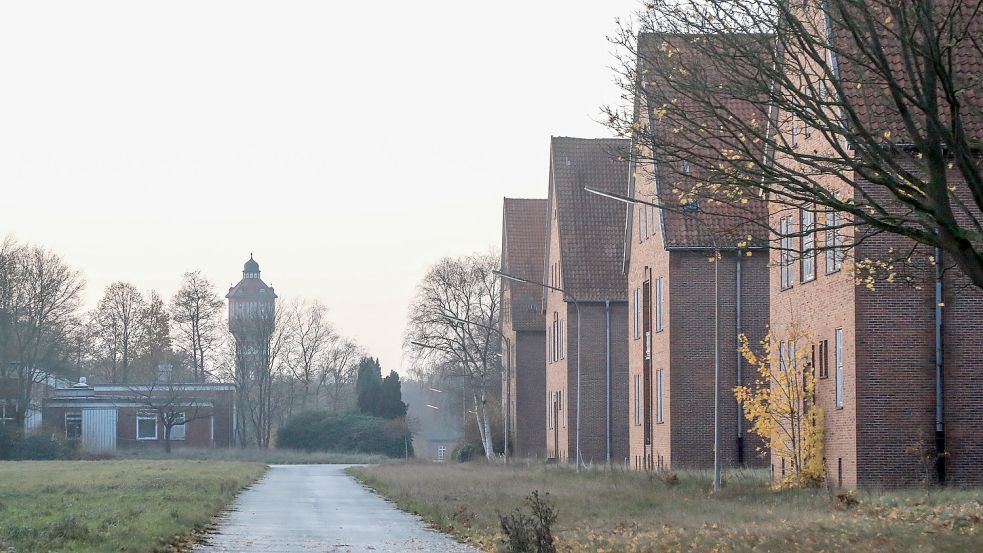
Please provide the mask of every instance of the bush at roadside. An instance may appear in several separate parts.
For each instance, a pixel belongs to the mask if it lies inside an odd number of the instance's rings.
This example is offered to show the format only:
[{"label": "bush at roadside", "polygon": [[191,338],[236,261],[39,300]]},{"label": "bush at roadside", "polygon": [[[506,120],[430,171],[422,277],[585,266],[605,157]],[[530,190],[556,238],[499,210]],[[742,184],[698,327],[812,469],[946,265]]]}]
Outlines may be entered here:
[{"label": "bush at roadside", "polygon": [[338,414],[312,411],[299,414],[287,420],[277,433],[276,448],[298,449],[308,451],[344,451],[383,454],[393,458],[413,455],[412,437],[404,419],[391,420],[354,413]]}]

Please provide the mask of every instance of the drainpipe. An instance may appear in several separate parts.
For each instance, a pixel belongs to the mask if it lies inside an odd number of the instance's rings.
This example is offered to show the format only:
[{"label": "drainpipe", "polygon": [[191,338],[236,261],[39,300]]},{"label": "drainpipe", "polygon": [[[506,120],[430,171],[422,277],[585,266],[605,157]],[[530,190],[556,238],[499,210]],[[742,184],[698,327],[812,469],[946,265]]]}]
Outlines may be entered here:
[{"label": "drainpipe", "polygon": [[[742,251],[737,249],[736,254],[735,276],[736,284],[735,302],[736,310],[736,333],[737,347],[740,348],[740,338],[742,331]],[[743,422],[744,414],[742,402],[737,402],[736,432],[737,459],[740,466],[744,466],[744,435]],[[738,350],[736,362],[736,376],[737,386],[743,386],[743,358],[742,353]]]},{"label": "drainpipe", "polygon": [[934,315],[935,345],[935,428],[936,467],[939,483],[944,485],[946,478],[945,455],[945,437],[943,413],[944,400],[943,383],[943,336],[942,332],[943,318],[943,290],[941,248],[935,248],[935,302]]},{"label": "drainpipe", "polygon": [[611,402],[612,398],[611,393],[611,323],[610,300],[605,300],[606,327],[606,422],[606,456],[607,462],[610,466],[612,454],[611,425]]}]

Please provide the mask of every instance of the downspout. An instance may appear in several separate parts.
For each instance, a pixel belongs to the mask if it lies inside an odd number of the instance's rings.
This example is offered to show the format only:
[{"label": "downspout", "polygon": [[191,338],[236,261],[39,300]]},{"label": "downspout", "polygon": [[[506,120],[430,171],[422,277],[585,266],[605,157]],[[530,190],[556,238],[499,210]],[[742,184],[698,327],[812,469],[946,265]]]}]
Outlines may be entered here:
[{"label": "downspout", "polygon": [[943,336],[942,332],[943,318],[943,289],[941,249],[935,247],[935,263],[934,267],[935,279],[935,298],[934,319],[935,341],[935,429],[936,467],[939,483],[944,485],[946,478],[945,455],[946,450],[943,411],[944,403],[943,380]]},{"label": "downspout", "polygon": [[606,456],[607,462],[610,466],[612,456],[611,421],[611,402],[612,398],[611,391],[611,323],[610,300],[605,300],[606,328]]},{"label": "downspout", "polygon": [[[735,276],[736,284],[735,298],[736,314],[736,333],[737,347],[738,351],[736,361],[736,376],[737,386],[743,386],[743,356],[740,350],[740,338],[742,334],[742,251],[737,249],[736,254]],[[740,466],[744,466],[744,433],[743,422],[744,414],[742,402],[738,401],[737,406],[736,428],[737,434],[736,438],[737,454],[737,459]]]}]

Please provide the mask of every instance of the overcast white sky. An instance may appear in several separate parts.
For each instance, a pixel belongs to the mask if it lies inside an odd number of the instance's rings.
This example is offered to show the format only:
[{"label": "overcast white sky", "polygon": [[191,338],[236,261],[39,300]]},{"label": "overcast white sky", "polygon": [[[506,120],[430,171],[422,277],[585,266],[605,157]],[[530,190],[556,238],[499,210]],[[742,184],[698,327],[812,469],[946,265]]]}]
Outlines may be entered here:
[{"label": "overcast white sky", "polygon": [[317,1],[247,2],[89,2],[3,2],[0,15],[0,233],[49,246],[86,274],[86,306],[93,305],[109,282],[123,280],[170,297],[186,270],[201,269],[223,292],[240,278],[242,264],[253,251],[266,279],[282,298],[317,297],[329,307],[332,321],[390,367],[404,371],[401,344],[407,306],[426,267],[440,257],[500,247],[501,197],[546,197],[549,136],[609,136],[598,122],[600,105],[617,102],[611,46],[604,39],[638,4],[637,0],[549,0],[482,2],[459,0],[344,2]]}]

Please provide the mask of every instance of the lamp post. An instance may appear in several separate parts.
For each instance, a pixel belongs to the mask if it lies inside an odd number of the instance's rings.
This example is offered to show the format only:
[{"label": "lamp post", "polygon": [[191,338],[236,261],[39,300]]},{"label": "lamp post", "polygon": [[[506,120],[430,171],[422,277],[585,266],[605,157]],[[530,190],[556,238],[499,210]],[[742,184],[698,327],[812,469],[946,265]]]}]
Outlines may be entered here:
[{"label": "lamp post", "polygon": [[[721,258],[719,248],[712,232],[707,232],[713,244],[714,266],[714,399],[714,473],[713,488],[716,493],[721,487],[720,434],[720,367],[719,336],[719,266]],[[633,197],[616,193],[594,189],[590,187],[584,187],[585,191],[593,194],[622,202],[629,205],[640,204],[657,208],[661,210],[664,206]],[[699,224],[706,224],[699,219],[692,217]]]},{"label": "lamp post", "polygon": [[491,271],[500,277],[511,281],[535,285],[550,290],[557,291],[569,297],[574,304],[577,315],[577,353],[576,357],[577,367],[576,408],[576,431],[575,438],[576,460],[576,472],[580,471],[581,462],[580,439],[581,395],[581,365],[580,361],[581,353],[581,332],[580,332],[582,321],[577,299],[570,293],[562,288],[530,280],[496,270]]},{"label": "lamp post", "polygon": [[511,419],[511,369],[512,362],[511,351],[511,340],[500,330],[492,326],[448,315],[442,315],[445,319],[463,324],[468,324],[472,325],[495,332],[502,338],[506,345],[506,353],[507,361],[505,362],[507,387],[506,385],[505,409],[503,409],[503,422],[505,430],[503,453],[506,465],[508,461],[508,447],[509,437],[513,430],[510,425]]}]

